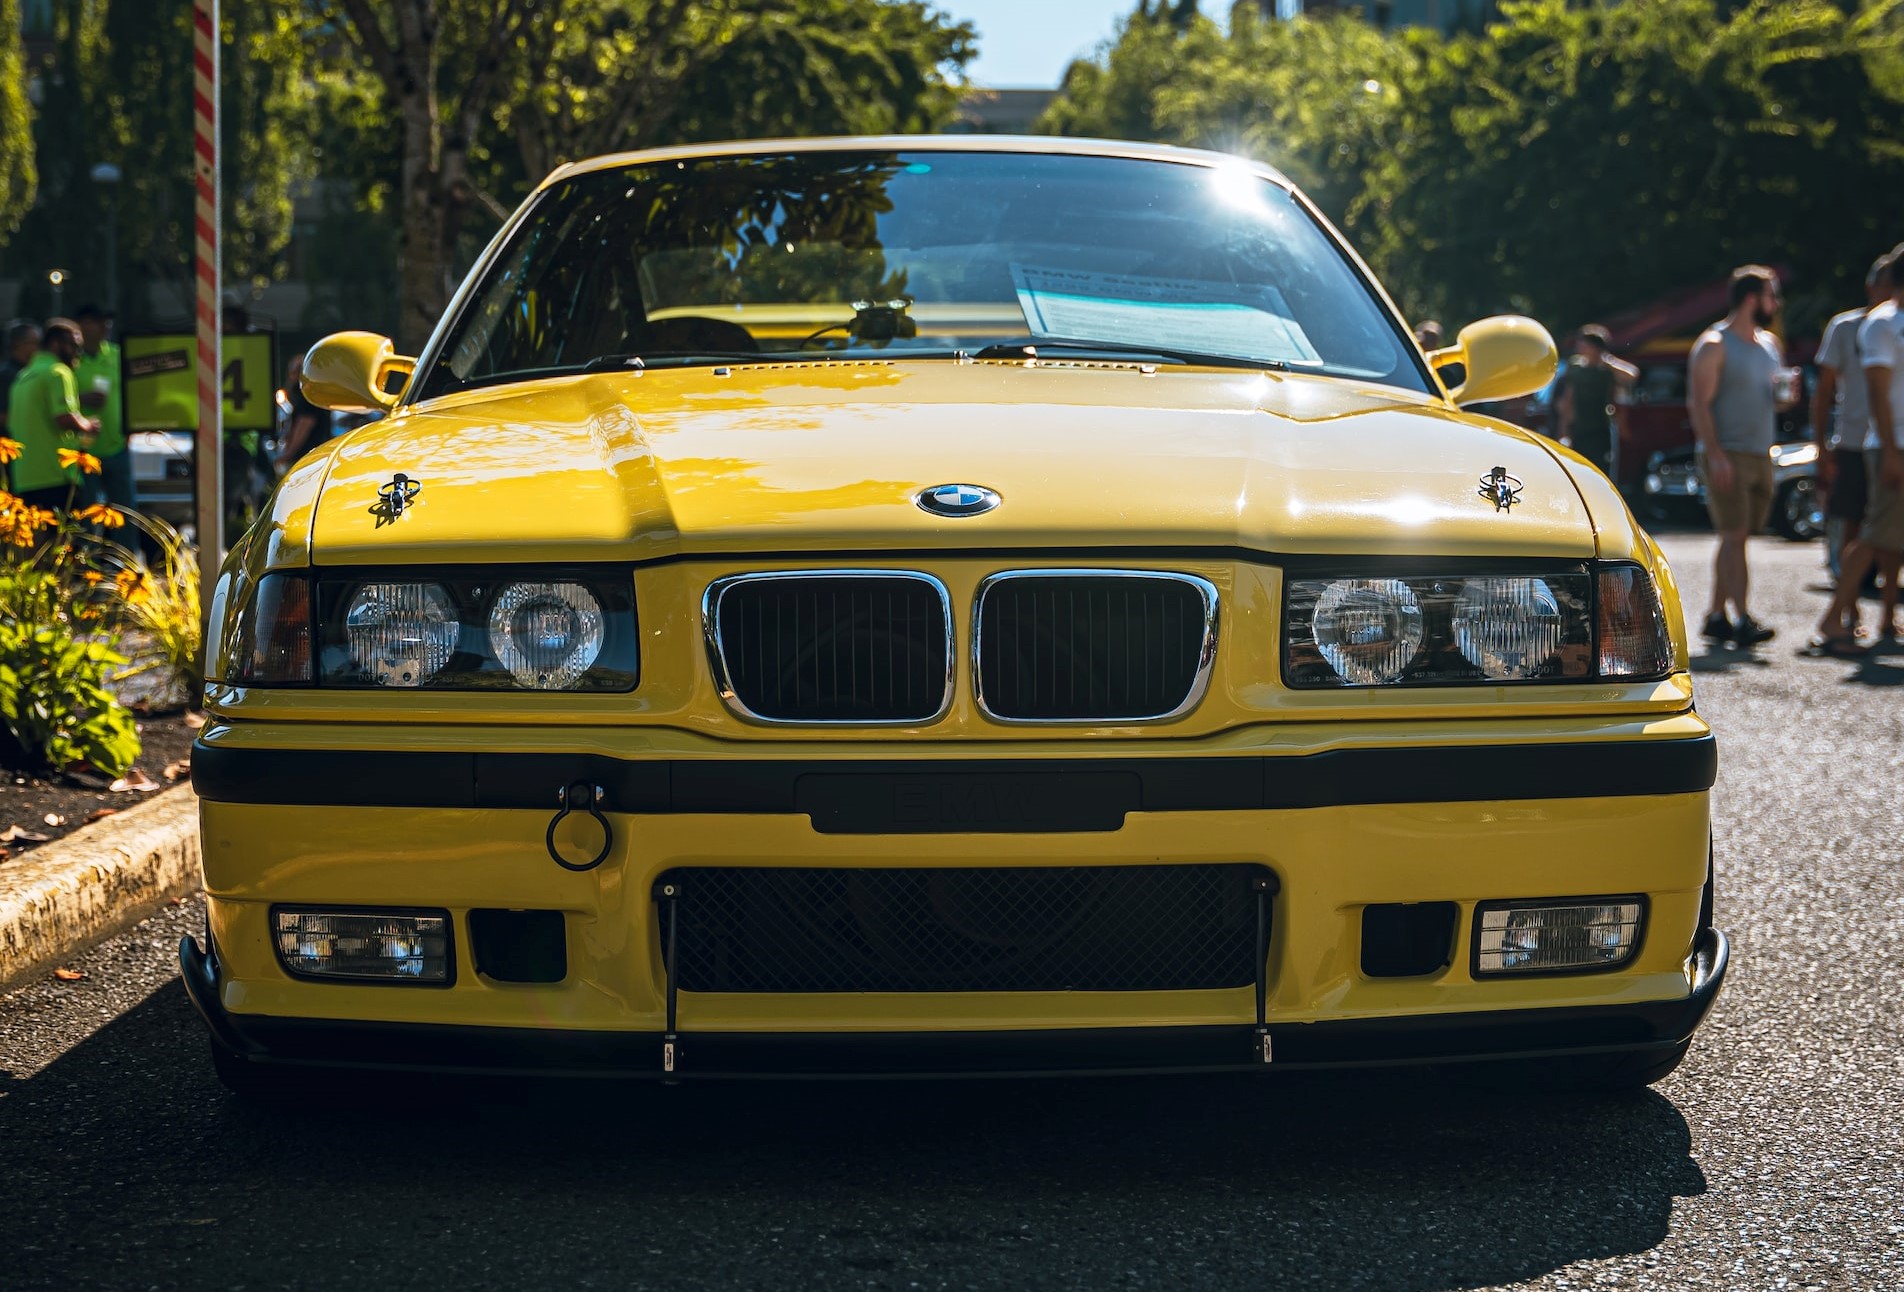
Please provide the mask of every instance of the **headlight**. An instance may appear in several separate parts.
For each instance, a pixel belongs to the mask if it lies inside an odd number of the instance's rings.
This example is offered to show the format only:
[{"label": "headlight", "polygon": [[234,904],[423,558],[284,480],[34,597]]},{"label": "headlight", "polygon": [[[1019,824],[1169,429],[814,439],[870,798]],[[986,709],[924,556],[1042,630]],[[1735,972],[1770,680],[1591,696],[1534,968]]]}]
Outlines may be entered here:
[{"label": "headlight", "polygon": [[1296,688],[1394,685],[1496,684],[1664,676],[1672,667],[1672,649],[1660,596],[1648,573],[1635,565],[1543,571],[1458,573],[1395,577],[1295,578],[1286,585],[1284,625],[1284,678]]},{"label": "headlight", "polygon": [[354,672],[380,686],[418,687],[434,677],[447,665],[457,645],[460,629],[448,592],[438,584],[373,582],[358,585],[342,616]]},{"label": "headlight", "polygon": [[1454,640],[1463,657],[1491,679],[1520,680],[1535,676],[1558,653],[1566,624],[1556,596],[1544,579],[1512,577],[1467,579],[1450,619]]},{"label": "headlight", "polygon": [[507,585],[496,598],[488,617],[489,642],[497,658],[521,685],[538,689],[565,689],[584,676],[600,655],[605,638],[601,603],[581,583],[567,582],[520,582]]},{"label": "headlight", "polygon": [[1322,586],[1316,598],[1313,617],[1313,634],[1316,647],[1339,677],[1358,684],[1391,683],[1401,676],[1420,649],[1423,637],[1423,616],[1415,591],[1399,579],[1337,580]]},{"label": "headlight", "polygon": [[312,686],[342,689],[397,688],[622,692],[634,689],[640,672],[632,580],[626,570],[497,570],[473,577],[434,571],[382,570],[370,573],[271,574],[260,580],[250,599],[233,614],[220,677],[247,686]]},{"label": "headlight", "polygon": [[1819,457],[1819,448],[1815,442],[1797,442],[1772,446],[1770,453],[1776,468],[1788,468],[1815,463]]}]

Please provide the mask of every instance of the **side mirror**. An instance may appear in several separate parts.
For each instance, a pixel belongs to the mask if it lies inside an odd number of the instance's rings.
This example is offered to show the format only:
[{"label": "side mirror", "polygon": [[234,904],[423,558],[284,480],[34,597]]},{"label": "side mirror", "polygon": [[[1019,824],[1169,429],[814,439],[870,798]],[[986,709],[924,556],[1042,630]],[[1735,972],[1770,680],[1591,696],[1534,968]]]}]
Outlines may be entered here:
[{"label": "side mirror", "polygon": [[417,366],[414,358],[396,355],[390,339],[369,332],[349,331],[330,335],[313,346],[304,359],[301,384],[305,397],[320,407],[347,412],[381,412],[394,408],[401,390],[390,390],[393,376],[407,379]]},{"label": "side mirror", "polygon": [[1549,332],[1538,321],[1522,316],[1499,316],[1478,321],[1460,329],[1455,345],[1428,354],[1430,365],[1439,371],[1453,364],[1462,366],[1459,382],[1450,392],[1451,400],[1461,406],[1520,397],[1539,391],[1552,379],[1558,362],[1557,348]]}]

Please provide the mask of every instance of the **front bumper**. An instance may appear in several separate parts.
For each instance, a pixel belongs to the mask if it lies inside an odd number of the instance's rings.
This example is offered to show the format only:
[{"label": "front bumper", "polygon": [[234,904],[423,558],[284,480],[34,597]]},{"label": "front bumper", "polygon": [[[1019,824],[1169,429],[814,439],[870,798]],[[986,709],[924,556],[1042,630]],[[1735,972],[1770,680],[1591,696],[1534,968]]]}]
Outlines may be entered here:
[{"label": "front bumper", "polygon": [[[1725,939],[1709,929],[1708,799],[1716,758],[1704,724],[1689,716],[1543,741],[1360,747],[1202,756],[947,758],[731,757],[535,751],[523,741],[413,743],[407,751],[286,748],[238,727],[208,730],[193,759],[202,806],[211,942],[181,948],[187,986],[223,1050],[259,1063],[480,1073],[664,1074],[667,1034],[677,1036],[677,1076],[1008,1074],[1370,1066],[1594,1053],[1663,1054],[1686,1042],[1715,997],[1725,969]],[[1245,865],[1274,876],[1258,985],[1155,990],[680,989],[676,1021],[654,887],[663,876],[700,867],[867,869],[1151,866]],[[436,988],[294,980],[274,957],[269,908],[280,905],[440,908],[456,930],[451,982]],[[1472,928],[1479,903],[1615,893],[1643,894],[1649,922],[1635,960],[1615,972],[1481,980],[1471,972]],[[465,935],[474,909],[561,911],[569,966],[562,980],[533,986],[487,978]],[[1442,969],[1399,978],[1363,970],[1357,957],[1368,905],[1437,903],[1460,912]],[[594,870],[564,869],[548,852],[556,788],[597,785],[613,841]]]},{"label": "front bumper", "polygon": [[[1615,1006],[1525,1009],[1268,1025],[1269,1047],[1253,1026],[1237,1026],[863,1033],[707,1033],[680,1035],[675,1073],[698,1080],[785,1078],[913,1078],[1331,1070],[1616,1054],[1665,1057],[1691,1037],[1720,994],[1729,961],[1729,942],[1718,929],[1703,929],[1692,956],[1692,991],[1684,999]],[[222,1048],[251,1063],[322,1070],[474,1076],[662,1077],[665,1036],[658,1032],[603,1033],[233,1016],[220,1003],[215,962],[188,936],[180,942],[182,976],[188,995]]]}]

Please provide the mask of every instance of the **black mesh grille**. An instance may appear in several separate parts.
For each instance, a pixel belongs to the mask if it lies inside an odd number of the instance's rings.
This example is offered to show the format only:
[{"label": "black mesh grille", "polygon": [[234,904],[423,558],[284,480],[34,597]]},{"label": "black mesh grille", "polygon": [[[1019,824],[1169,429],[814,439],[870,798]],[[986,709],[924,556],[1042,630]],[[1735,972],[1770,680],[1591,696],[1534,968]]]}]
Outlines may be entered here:
[{"label": "black mesh grille", "polygon": [[1189,990],[1237,987],[1255,982],[1256,897],[1250,883],[1263,869],[1243,864],[1114,867],[861,869],[694,868],[671,873],[679,888],[678,975],[681,989],[702,992],[852,992]]},{"label": "black mesh grille", "polygon": [[997,717],[1031,720],[1128,719],[1163,716],[1185,703],[1197,679],[1206,630],[1204,594],[1198,585],[1167,577],[1053,575],[1001,579],[987,586],[979,611],[979,671],[985,707]]},{"label": "black mesh grille", "polygon": [[921,579],[898,576],[845,577],[823,576],[743,580],[724,589],[718,603],[718,644],[730,684],[739,702],[761,718],[786,721],[906,721],[930,719],[942,709],[946,693],[948,649],[944,602],[937,586]]}]

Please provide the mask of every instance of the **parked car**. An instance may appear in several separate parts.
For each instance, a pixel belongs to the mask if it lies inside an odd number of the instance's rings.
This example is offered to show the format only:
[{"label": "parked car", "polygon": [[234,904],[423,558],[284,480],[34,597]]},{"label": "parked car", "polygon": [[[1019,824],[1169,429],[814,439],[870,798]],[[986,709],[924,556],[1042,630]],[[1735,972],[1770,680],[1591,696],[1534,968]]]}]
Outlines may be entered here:
[{"label": "parked car", "polygon": [[[1774,463],[1774,499],[1769,524],[1773,531],[1792,541],[1809,541],[1825,534],[1824,507],[1817,489],[1818,445],[1808,439],[1780,443],[1771,450]],[[1696,469],[1696,451],[1690,447],[1652,453],[1642,483],[1643,508],[1654,520],[1701,524],[1706,520],[1704,484]]]},{"label": "parked car", "polygon": [[1357,257],[1285,177],[1218,153],[1099,141],[950,136],[692,145],[568,164],[544,181],[479,260],[420,356],[361,332],[327,337],[306,356],[304,393],[324,407],[389,411],[296,464],[216,581],[204,728],[191,758],[202,822],[208,932],[179,951],[221,1078],[243,1093],[332,1088],[345,1073],[604,1072],[673,1081],[748,1076],[1307,1069],[1516,1060],[1519,1081],[1636,1086],[1677,1065],[1727,972],[1708,845],[1715,760],[1664,558],[1604,476],[1465,406],[1534,392],[1554,373],[1554,342],[1532,319],[1488,318],[1459,333],[1460,383],[1445,389]]},{"label": "parked car", "polygon": [[134,431],[127,436],[127,443],[133,469],[136,507],[142,512],[162,518],[176,527],[185,527],[193,524],[193,446],[191,433],[187,431]]},{"label": "parked car", "polygon": [[[193,432],[148,430],[131,432],[126,439],[133,469],[136,508],[188,532],[195,528],[195,449]],[[235,440],[228,446],[226,461],[227,532],[235,535],[260,515],[276,479],[268,459],[272,443],[267,437],[261,454],[246,453]]]}]

